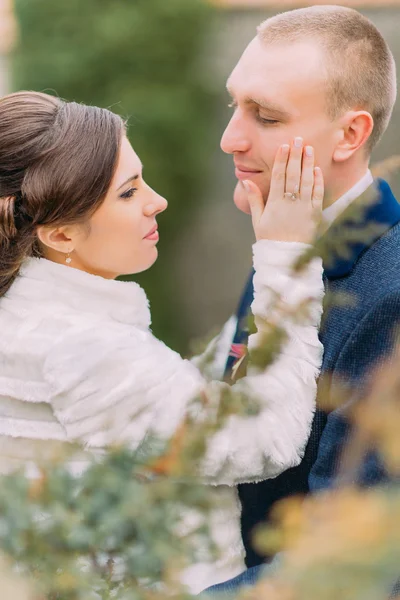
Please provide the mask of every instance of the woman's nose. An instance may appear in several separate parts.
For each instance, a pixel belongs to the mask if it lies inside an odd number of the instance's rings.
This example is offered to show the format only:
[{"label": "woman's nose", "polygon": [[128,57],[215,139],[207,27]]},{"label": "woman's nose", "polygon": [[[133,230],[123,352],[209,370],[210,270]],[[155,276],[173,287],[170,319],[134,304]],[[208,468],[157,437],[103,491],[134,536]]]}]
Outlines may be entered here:
[{"label": "woman's nose", "polygon": [[166,199],[160,195],[153,191],[153,195],[149,201],[144,208],[144,212],[145,216],[152,216],[160,213],[166,210],[168,203]]}]

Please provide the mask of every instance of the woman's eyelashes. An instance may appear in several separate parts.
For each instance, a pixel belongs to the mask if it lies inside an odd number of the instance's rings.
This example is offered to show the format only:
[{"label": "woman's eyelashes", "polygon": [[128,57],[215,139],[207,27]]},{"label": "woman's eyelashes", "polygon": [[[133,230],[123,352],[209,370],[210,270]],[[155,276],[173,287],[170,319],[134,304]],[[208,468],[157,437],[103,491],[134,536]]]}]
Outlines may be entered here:
[{"label": "woman's eyelashes", "polygon": [[120,198],[124,199],[128,199],[132,198],[137,190],[138,189],[133,187],[131,188],[122,194],[121,193]]}]

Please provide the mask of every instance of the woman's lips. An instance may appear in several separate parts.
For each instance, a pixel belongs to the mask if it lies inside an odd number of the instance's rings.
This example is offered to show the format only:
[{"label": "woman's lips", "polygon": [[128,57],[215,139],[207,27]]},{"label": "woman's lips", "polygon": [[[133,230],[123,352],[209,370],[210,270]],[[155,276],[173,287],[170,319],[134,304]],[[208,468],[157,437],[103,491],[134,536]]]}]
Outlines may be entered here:
[{"label": "woman's lips", "polygon": [[146,236],[145,239],[154,241],[158,241],[159,239],[159,234],[157,230],[156,232],[151,235]]},{"label": "woman's lips", "polygon": [[150,232],[143,238],[146,239],[154,241],[158,241],[159,237],[158,229],[157,226],[154,226]]},{"label": "woman's lips", "polygon": [[235,165],[235,175],[237,179],[241,180],[245,180],[250,178],[255,175],[262,173],[262,171],[258,170],[251,169],[247,169],[244,167],[242,167]]}]

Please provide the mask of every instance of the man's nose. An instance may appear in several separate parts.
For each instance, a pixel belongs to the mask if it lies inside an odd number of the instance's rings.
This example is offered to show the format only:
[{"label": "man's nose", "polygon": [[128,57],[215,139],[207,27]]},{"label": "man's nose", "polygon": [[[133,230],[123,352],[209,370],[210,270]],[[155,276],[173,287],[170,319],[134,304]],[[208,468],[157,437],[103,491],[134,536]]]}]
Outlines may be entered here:
[{"label": "man's nose", "polygon": [[228,154],[233,154],[237,152],[245,152],[249,150],[250,146],[250,141],[246,131],[242,118],[240,117],[240,113],[237,113],[233,115],[224,132],[221,139],[220,146],[223,151]]}]

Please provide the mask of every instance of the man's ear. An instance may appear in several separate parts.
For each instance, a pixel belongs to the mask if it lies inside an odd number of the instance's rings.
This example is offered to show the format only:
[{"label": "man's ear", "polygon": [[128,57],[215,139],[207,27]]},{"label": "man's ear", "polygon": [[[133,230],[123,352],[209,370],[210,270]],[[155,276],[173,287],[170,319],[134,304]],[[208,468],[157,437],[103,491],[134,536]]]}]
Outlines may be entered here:
[{"label": "man's ear", "polygon": [[74,235],[71,227],[59,227],[39,226],[36,233],[41,244],[49,249],[66,254],[72,252],[74,249]]},{"label": "man's ear", "polygon": [[350,111],[343,117],[340,130],[341,134],[340,138],[333,155],[334,162],[342,162],[348,160],[356,152],[365,145],[371,135],[374,126],[374,122],[371,114],[366,111]]}]

